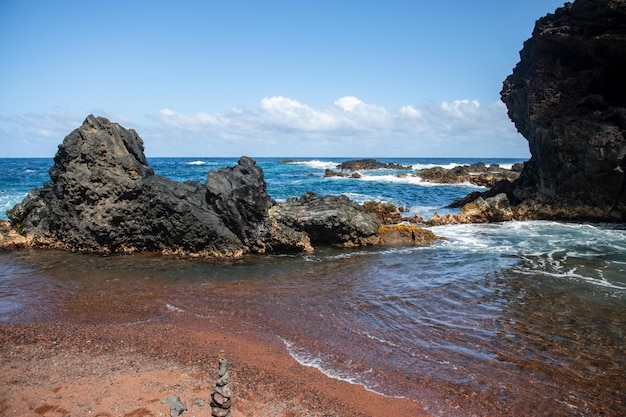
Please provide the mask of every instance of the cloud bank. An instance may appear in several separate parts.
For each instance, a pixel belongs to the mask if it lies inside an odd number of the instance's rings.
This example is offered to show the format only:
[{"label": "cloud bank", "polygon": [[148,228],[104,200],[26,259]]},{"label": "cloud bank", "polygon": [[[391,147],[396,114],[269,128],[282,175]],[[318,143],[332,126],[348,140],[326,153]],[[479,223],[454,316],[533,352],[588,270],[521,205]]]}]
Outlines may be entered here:
[{"label": "cloud bank", "polygon": [[261,156],[338,156],[483,156],[526,157],[528,153],[527,143],[516,131],[506,114],[506,107],[500,102],[484,105],[475,100],[457,100],[450,102],[407,105],[394,112],[351,96],[339,98],[330,105],[318,109],[288,97],[274,96],[261,99],[259,109],[236,108],[221,114],[198,113],[194,114],[182,114],[170,109],[161,109],[158,113],[158,121],[166,130],[178,131],[181,138],[188,132],[187,139],[197,145],[208,144],[235,147],[244,144],[255,150]]},{"label": "cloud bank", "polygon": [[[406,157],[528,157],[528,144],[516,131],[506,114],[506,107],[500,102],[484,105],[475,100],[456,100],[451,102],[414,104],[405,105],[396,111],[390,111],[378,105],[367,103],[353,96],[341,97],[328,105],[317,108],[288,97],[274,96],[261,99],[257,108],[235,108],[222,113],[201,112],[186,114],[165,107],[142,119],[126,115],[112,115],[105,112],[94,112],[137,130],[144,140],[148,156],[235,156],[239,155],[293,157],[337,156]],[[7,138],[12,135],[31,145],[53,144],[55,151],[62,138],[79,125],[87,114],[80,116],[65,111],[44,115],[0,116],[0,135]]]}]

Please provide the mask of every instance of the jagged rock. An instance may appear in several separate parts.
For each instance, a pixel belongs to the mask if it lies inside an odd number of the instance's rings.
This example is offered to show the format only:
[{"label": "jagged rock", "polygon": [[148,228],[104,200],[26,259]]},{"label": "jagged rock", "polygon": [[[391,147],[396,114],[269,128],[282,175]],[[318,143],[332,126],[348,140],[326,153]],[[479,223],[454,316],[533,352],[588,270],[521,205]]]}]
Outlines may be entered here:
[{"label": "jagged rock", "polygon": [[521,134],[528,140],[531,156],[508,195],[509,200],[528,218],[545,218],[611,220],[626,221],[626,77],[626,3],[622,0],[576,0],[537,21],[531,38],[526,41],[520,55],[520,61],[504,82],[501,96],[508,109],[509,116]]},{"label": "jagged rock", "polygon": [[506,194],[499,194],[485,200],[479,198],[463,207],[460,213],[456,216],[459,223],[475,223],[498,222],[511,220],[515,217]]},{"label": "jagged rock", "polygon": [[26,238],[20,234],[11,226],[10,222],[4,220],[0,220],[0,250],[11,250],[20,249],[28,246],[28,242]]},{"label": "jagged rock", "polygon": [[460,223],[458,218],[450,213],[447,213],[443,216],[436,212],[430,219],[424,222],[427,226],[438,226],[452,224],[458,224]]},{"label": "jagged rock", "polygon": [[400,209],[393,204],[377,202],[378,201],[368,201],[363,204],[363,210],[367,213],[371,213],[375,214],[377,218],[381,225],[391,225],[401,223],[403,219]]},{"label": "jagged rock", "polygon": [[493,164],[488,167],[481,162],[476,164],[458,166],[451,168],[444,168],[439,166],[420,170],[414,175],[427,182],[447,184],[453,184],[467,182],[480,186],[490,187],[503,180],[513,181],[519,177],[519,168],[517,165],[516,170],[502,168],[497,164]]},{"label": "jagged rock", "polygon": [[364,212],[362,207],[345,196],[318,196],[310,191],[299,198],[291,198],[286,201],[275,206],[270,211],[272,215],[279,222],[297,230],[307,233],[311,240],[312,244],[327,244],[345,247],[371,245],[378,243],[378,231],[380,225],[374,214]]},{"label": "jagged rock", "polygon": [[393,225],[382,225],[380,228],[380,244],[388,246],[423,246],[431,244],[438,239],[432,231],[409,224],[397,224]]},{"label": "jagged rock", "polygon": [[342,162],[341,164],[337,165],[337,168],[341,170],[355,171],[362,170],[385,169],[404,170],[408,170],[413,168],[411,167],[393,163],[384,163],[377,161],[373,159],[363,159],[359,160],[354,160]]},{"label": "jagged rock", "polygon": [[338,177],[349,178],[358,179],[363,178],[361,174],[357,172],[353,172],[352,174],[348,174],[341,172],[335,171],[331,169],[326,169],[325,172],[324,177],[328,178],[333,177]]},{"label": "jagged rock", "polygon": [[262,171],[250,158],[242,157],[237,166],[209,173],[206,185],[195,182],[180,183],[155,175],[147,163],[143,150],[143,142],[134,130],[128,130],[104,118],[89,116],[81,127],[69,134],[60,146],[50,172],[52,182],[31,191],[25,200],[7,212],[14,226],[22,231],[36,246],[55,247],[76,251],[99,252],[118,252],[147,251],[219,257],[241,256],[246,253],[297,252],[311,250],[308,236],[276,222],[269,214],[269,209],[274,203],[267,194]]}]

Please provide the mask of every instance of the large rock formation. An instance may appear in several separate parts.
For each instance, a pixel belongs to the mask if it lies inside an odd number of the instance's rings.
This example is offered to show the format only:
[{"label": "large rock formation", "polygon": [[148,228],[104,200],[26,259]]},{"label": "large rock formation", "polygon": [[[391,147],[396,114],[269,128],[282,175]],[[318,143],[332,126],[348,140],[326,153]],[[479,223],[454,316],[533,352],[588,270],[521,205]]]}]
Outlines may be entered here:
[{"label": "large rock formation", "polygon": [[360,205],[345,196],[328,196],[322,197],[310,192],[299,198],[291,198],[271,210],[272,216],[281,223],[300,231],[307,233],[313,244],[333,245],[347,247],[370,245],[379,243],[378,233],[380,225],[375,215],[371,213],[366,213]]},{"label": "large rock formation", "polygon": [[155,175],[145,158],[142,140],[134,130],[128,130],[104,118],[89,116],[81,126],[66,137],[54,158],[55,164],[49,171],[52,182],[31,191],[25,200],[7,213],[14,227],[28,238],[31,245],[89,252],[118,252],[147,251],[218,257],[236,257],[246,253],[299,252],[311,250],[310,241],[306,234],[279,223],[269,215],[269,210],[275,203],[267,194],[262,170],[250,158],[242,157],[237,166],[209,173],[206,185],[195,182],[180,183]]},{"label": "large rock formation", "polygon": [[521,134],[529,141],[531,156],[518,180],[506,191],[518,218],[546,218],[626,221],[626,76],[626,5],[624,0],[576,0],[537,21],[532,37],[526,41],[520,54],[521,60],[504,83],[501,96],[508,109],[508,114]]},{"label": "large rock formation", "polygon": [[0,224],[0,250],[29,246],[55,248],[77,251],[103,253],[141,251],[209,257],[237,257],[248,254],[310,252],[313,244],[347,247],[383,244],[402,245],[426,245],[436,240],[434,234],[411,225],[382,226],[376,216],[345,196],[320,196],[310,193],[278,204],[268,195],[262,169],[250,158],[242,156],[236,166],[208,172],[206,183],[192,182],[179,183],[154,174],[144,155],[143,141],[134,130],[128,130],[104,118],[89,116],[81,126],[66,137],[60,146],[49,172],[52,180],[41,188],[32,190],[22,202],[7,212],[13,227],[5,223]]}]

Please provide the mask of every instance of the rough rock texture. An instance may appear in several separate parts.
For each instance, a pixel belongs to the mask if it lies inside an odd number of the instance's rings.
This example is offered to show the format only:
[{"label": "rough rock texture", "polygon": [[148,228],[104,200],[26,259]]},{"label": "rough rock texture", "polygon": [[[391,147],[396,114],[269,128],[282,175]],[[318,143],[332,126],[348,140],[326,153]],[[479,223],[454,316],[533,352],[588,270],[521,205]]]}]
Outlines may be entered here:
[{"label": "rough rock texture", "polygon": [[437,237],[432,231],[409,224],[397,224],[395,225],[383,225],[380,229],[380,244],[387,246],[424,246],[429,245],[439,239]]},{"label": "rough rock texture", "polygon": [[4,220],[0,220],[0,250],[12,250],[19,249],[23,248],[27,246],[27,239],[23,236],[17,233],[17,231],[13,228],[11,226],[10,222]]},{"label": "rough rock texture", "polygon": [[279,222],[300,231],[306,232],[311,240],[312,244],[327,244],[346,247],[377,244],[380,225],[374,214],[364,212],[363,208],[345,196],[328,196],[322,197],[310,192],[299,198],[292,198],[272,208],[270,212]]},{"label": "rough rock texture", "polygon": [[467,182],[480,186],[491,187],[503,180],[512,181],[518,178],[522,168],[516,163],[511,170],[500,167],[497,163],[487,166],[481,162],[476,164],[457,166],[449,169],[441,167],[435,167],[420,170],[414,175],[421,178],[427,182],[443,183],[448,184]]},{"label": "rough rock texture", "polygon": [[357,160],[346,161],[338,165],[336,169],[353,171],[361,170],[384,169],[395,169],[410,170],[411,167],[393,163],[383,163],[373,159],[363,159]]},{"label": "rough rock texture", "polygon": [[381,225],[390,225],[397,224],[403,222],[403,218],[400,209],[394,205],[389,203],[383,203],[375,201],[366,201],[362,207],[366,213],[371,213],[375,214],[377,218]]},{"label": "rough rock texture", "polygon": [[144,154],[143,142],[134,130],[128,130],[104,118],[89,116],[81,127],[69,134],[59,148],[50,171],[52,182],[31,191],[25,200],[7,213],[14,227],[25,234],[34,246],[54,247],[78,251],[99,252],[147,251],[221,257],[241,256],[246,253],[263,253],[275,251],[306,251],[311,249],[308,237],[304,234],[279,224],[269,216],[268,209],[274,203],[267,194],[262,172],[251,159],[243,157],[236,167],[209,173],[206,185],[195,182],[180,183],[155,175],[148,165]]},{"label": "rough rock texture", "polygon": [[511,203],[517,206],[518,217],[608,220],[626,220],[626,76],[626,3],[622,0],[576,0],[537,21],[532,37],[526,41],[520,54],[521,60],[504,83],[501,95],[511,119],[519,131],[529,142],[531,158],[526,164],[520,178],[513,185],[507,194]]}]

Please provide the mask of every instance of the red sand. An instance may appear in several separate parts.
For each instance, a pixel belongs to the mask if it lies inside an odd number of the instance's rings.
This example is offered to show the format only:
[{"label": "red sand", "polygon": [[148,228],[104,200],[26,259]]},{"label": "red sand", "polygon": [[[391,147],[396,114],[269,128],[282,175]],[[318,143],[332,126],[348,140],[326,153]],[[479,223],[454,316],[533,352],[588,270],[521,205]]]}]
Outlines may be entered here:
[{"label": "red sand", "polygon": [[[135,416],[169,416],[169,405],[160,402],[170,395],[178,395],[188,409],[182,416],[211,416],[208,400],[217,374],[218,356],[229,360],[234,396],[232,416],[429,416],[418,403],[409,400],[388,398],[368,391],[360,386],[328,378],[316,369],[300,365],[280,345],[262,340],[255,336],[217,331],[182,330],[177,325],[152,323],[136,324],[104,324],[40,323],[0,324],[0,416]],[[201,406],[193,401],[203,400],[208,404]]]}]

